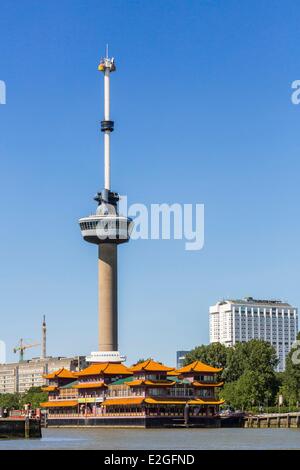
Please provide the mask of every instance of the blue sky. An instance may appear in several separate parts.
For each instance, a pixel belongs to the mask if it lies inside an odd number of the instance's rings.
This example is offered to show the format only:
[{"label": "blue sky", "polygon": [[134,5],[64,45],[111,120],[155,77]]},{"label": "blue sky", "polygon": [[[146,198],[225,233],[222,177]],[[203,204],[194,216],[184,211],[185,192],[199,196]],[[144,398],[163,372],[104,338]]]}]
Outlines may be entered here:
[{"label": "blue sky", "polygon": [[[119,249],[119,284],[120,350],[128,356],[128,362],[150,355],[173,365],[176,351],[208,342],[208,306],[221,298],[246,296],[283,298],[296,306],[300,304],[299,283],[299,137],[300,107],[291,103],[291,82],[300,78],[298,45],[299,39],[300,5],[298,1],[228,0],[109,0],[2,0],[0,16],[0,77],[7,85],[7,104],[0,107],[0,199],[1,219],[0,258],[0,338],[7,343],[8,359],[13,359],[12,349],[20,337],[39,341],[42,315],[46,313],[48,326],[48,353],[54,355],[86,354],[97,348],[97,249],[81,240],[77,220],[95,208],[92,197],[102,186],[103,143],[98,126],[103,114],[102,77],[96,69],[107,42],[117,62],[118,72],[112,76],[112,116],[117,124],[112,138],[112,187],[120,193],[128,195],[129,203],[205,203],[205,247],[199,252],[185,252],[183,241],[133,241]],[[38,354],[38,349],[27,351],[27,357]]]}]

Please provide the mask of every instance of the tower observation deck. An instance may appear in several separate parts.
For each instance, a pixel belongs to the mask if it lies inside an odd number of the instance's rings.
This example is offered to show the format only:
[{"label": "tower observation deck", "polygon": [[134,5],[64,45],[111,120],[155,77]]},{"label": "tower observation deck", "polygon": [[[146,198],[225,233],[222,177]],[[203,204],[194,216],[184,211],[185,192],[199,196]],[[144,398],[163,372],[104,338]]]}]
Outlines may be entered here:
[{"label": "tower observation deck", "polygon": [[117,249],[118,245],[129,241],[130,235],[133,225],[133,220],[118,213],[119,194],[111,190],[110,151],[110,140],[114,127],[114,122],[110,116],[110,74],[116,70],[114,58],[109,58],[107,53],[105,58],[101,59],[98,69],[104,76],[104,118],[101,122],[101,130],[104,135],[104,187],[102,191],[97,193],[94,199],[98,204],[95,214],[79,219],[80,230],[85,241],[98,245],[98,281],[99,309],[99,350],[91,353],[87,360],[91,362],[120,362],[126,359],[118,352],[118,313],[117,262]]}]

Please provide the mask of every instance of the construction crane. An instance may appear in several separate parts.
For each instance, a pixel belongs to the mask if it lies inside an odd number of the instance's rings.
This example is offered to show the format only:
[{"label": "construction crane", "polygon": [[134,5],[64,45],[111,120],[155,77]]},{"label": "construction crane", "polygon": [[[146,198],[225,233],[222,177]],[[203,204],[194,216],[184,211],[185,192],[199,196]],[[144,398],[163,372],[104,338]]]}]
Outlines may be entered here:
[{"label": "construction crane", "polygon": [[25,344],[23,339],[21,338],[18,345],[13,349],[14,353],[17,353],[19,350],[19,362],[23,362],[24,360],[24,351],[27,349],[41,345],[39,344],[41,343]]}]

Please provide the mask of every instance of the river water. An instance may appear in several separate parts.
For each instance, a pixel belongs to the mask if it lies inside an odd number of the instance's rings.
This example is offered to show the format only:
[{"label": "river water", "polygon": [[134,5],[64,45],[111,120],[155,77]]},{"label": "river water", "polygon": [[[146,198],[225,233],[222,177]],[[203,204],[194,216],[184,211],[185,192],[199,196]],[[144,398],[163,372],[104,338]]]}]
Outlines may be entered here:
[{"label": "river water", "polygon": [[119,450],[158,449],[169,449],[174,450],[178,449],[189,450],[220,449],[300,449],[300,429],[229,429],[166,429],[153,430],[135,429],[116,429],[90,428],[86,429],[64,428],[52,429],[43,429],[43,439],[18,439],[0,440],[0,450],[9,449],[29,450],[88,449]]}]

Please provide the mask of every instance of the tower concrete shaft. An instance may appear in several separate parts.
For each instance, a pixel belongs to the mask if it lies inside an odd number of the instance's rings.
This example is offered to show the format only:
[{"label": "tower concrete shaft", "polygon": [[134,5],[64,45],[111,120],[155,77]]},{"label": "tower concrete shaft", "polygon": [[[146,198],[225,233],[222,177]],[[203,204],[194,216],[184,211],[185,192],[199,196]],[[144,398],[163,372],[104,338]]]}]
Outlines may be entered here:
[{"label": "tower concrete shaft", "polygon": [[99,245],[98,258],[98,270],[99,310],[99,351],[118,351],[118,319],[117,296],[117,245],[112,243]]}]

